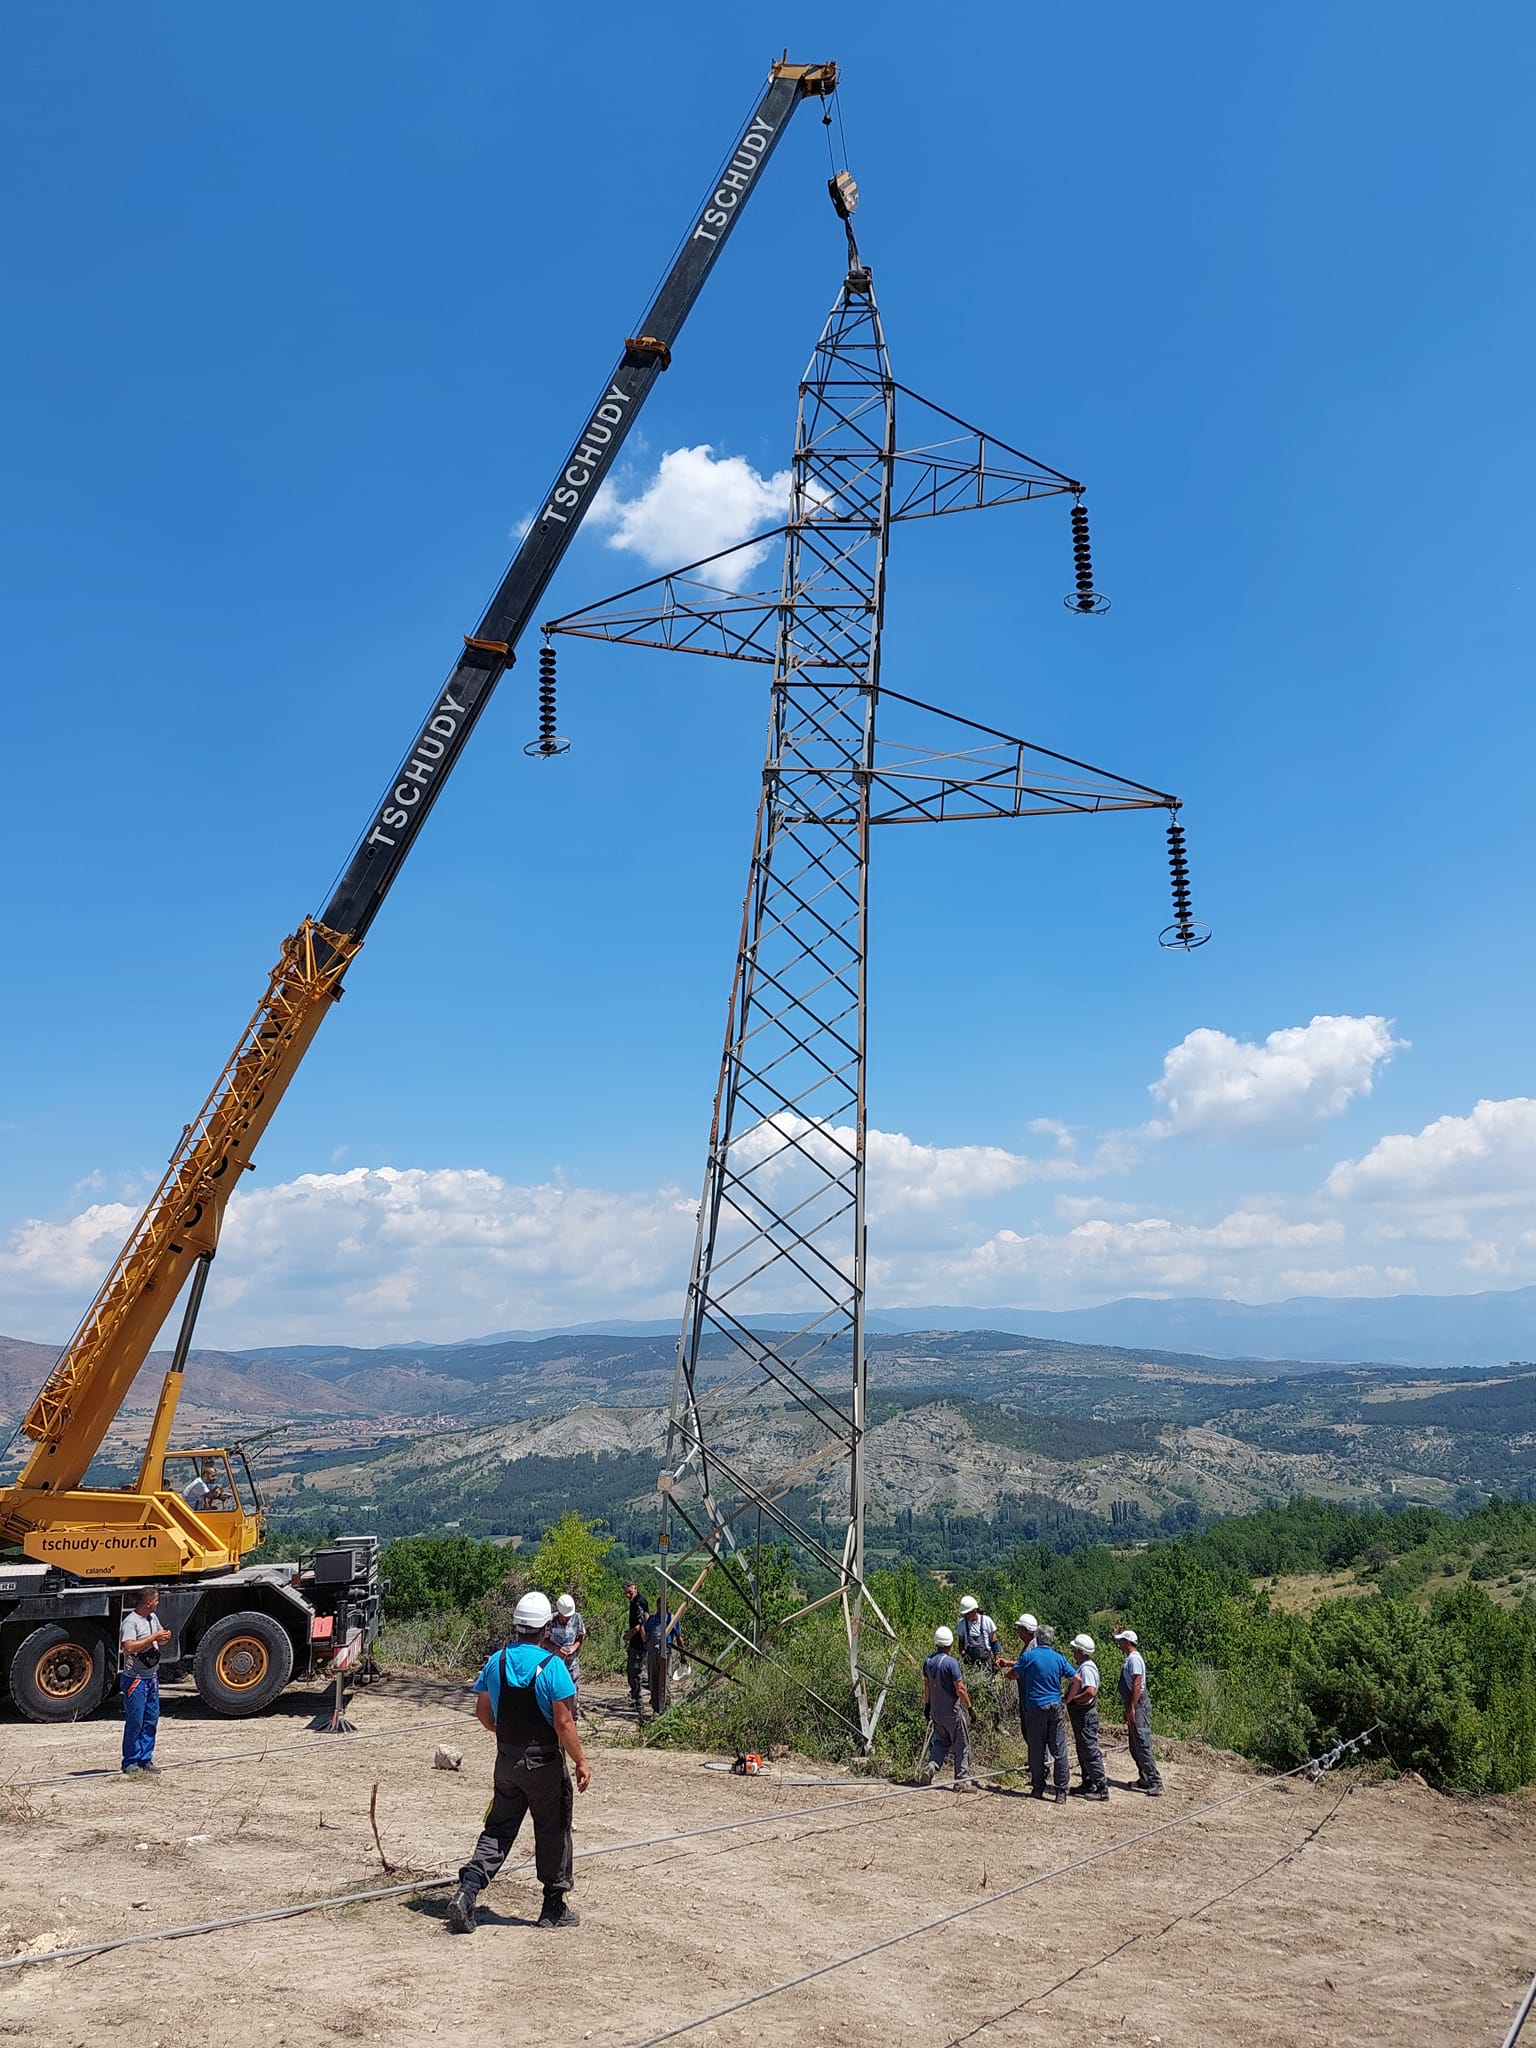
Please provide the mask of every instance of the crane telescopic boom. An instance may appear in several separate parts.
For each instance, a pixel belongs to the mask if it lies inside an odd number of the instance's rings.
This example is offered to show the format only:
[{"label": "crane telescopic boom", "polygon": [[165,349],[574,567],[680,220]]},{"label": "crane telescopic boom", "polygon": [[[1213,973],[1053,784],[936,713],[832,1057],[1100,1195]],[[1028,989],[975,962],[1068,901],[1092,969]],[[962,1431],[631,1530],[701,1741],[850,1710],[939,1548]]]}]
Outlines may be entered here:
[{"label": "crane telescopic boom", "polygon": [[250,1520],[222,1532],[162,1489],[161,1471],[201,1284],[195,1285],[135,1489],[79,1491],[84,1474],[190,1274],[206,1275],[230,1194],[328,1010],[342,992],[341,982],[603,480],[610,469],[755,184],[800,101],[835,89],[836,66],[774,64],[764,92],[635,335],[629,339],[514,559],[455,662],[324,909],[286,940],[264,996],[90,1308],[20,1426],[36,1446],[15,1485],[0,1492],[0,1535],[20,1543],[27,1555],[91,1577],[200,1571],[235,1562],[255,1538]]}]

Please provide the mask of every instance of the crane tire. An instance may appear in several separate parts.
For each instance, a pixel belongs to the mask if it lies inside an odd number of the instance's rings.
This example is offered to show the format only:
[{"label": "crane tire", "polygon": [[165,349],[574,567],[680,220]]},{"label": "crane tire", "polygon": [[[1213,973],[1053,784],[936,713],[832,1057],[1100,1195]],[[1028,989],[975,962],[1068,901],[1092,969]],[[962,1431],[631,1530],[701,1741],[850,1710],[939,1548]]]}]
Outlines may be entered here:
[{"label": "crane tire", "polygon": [[73,1722],[92,1713],[101,1705],[114,1676],[110,1637],[99,1624],[86,1621],[42,1624],[26,1635],[9,1661],[8,1686],[12,1700],[24,1717],[39,1723]]},{"label": "crane tire", "polygon": [[206,1630],[197,1644],[193,1674],[197,1694],[215,1712],[226,1717],[243,1717],[262,1712],[287,1685],[294,1665],[294,1646],[284,1627],[270,1615],[256,1610],[242,1610],[223,1617]]}]

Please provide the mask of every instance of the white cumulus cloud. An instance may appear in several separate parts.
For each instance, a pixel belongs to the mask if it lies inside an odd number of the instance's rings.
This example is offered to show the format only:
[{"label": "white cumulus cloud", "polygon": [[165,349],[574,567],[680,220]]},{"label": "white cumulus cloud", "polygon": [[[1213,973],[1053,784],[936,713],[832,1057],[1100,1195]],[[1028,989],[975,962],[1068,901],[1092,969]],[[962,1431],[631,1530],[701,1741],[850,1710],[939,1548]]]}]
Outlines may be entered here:
[{"label": "white cumulus cloud", "polygon": [[1341,1113],[1356,1096],[1369,1095],[1377,1067],[1407,1042],[1394,1038],[1388,1019],[1378,1016],[1319,1015],[1305,1025],[1275,1030],[1261,1043],[1240,1040],[1213,1028],[1195,1029],[1165,1055],[1163,1075],[1149,1089],[1167,1114],[1148,1128],[1148,1135],[1275,1142],[1303,1140],[1318,1122]]},{"label": "white cumulus cloud", "polygon": [[[667,1188],[628,1193],[543,1184],[519,1187],[483,1170],[379,1167],[305,1176],[271,1187],[242,1189],[230,1205],[199,1336],[214,1345],[327,1340],[368,1343],[457,1338],[502,1327],[536,1327],[615,1314],[644,1317],[670,1315],[681,1300],[693,1238],[695,1199]],[[28,1220],[0,1251],[0,1329],[52,1338],[72,1328],[120,1246],[135,1212],[114,1204],[56,1223]]]},{"label": "white cumulus cloud", "polygon": [[[932,1216],[968,1203],[982,1202],[1030,1183],[1090,1179],[1104,1169],[1098,1159],[1080,1160],[1065,1126],[1044,1126],[1056,1139],[1056,1151],[1040,1157],[989,1145],[934,1146],[916,1141],[901,1133],[870,1128],[867,1132],[868,1198],[871,1218],[887,1221],[899,1217]],[[823,1124],[785,1112],[751,1127],[731,1143],[731,1168],[762,1186],[780,1186],[814,1167],[841,1174],[847,1171],[854,1153],[854,1128]]]},{"label": "white cumulus cloud", "polygon": [[[630,495],[621,482],[605,482],[593,506],[590,519],[609,528],[608,546],[635,554],[651,569],[670,570],[730,548],[786,520],[792,479],[788,469],[764,477],[742,456],[718,456],[708,443],[664,452],[653,476]],[[751,573],[770,553],[772,542],[742,549],[708,569],[707,580],[733,590],[742,589]]]},{"label": "white cumulus cloud", "polygon": [[924,1299],[938,1277],[951,1290],[942,1298],[981,1304],[1096,1301],[1121,1293],[1193,1293],[1261,1297],[1279,1254],[1288,1258],[1340,1242],[1344,1233],[1337,1220],[1293,1220],[1275,1211],[1242,1207],[1209,1226],[1150,1215],[1127,1220],[1103,1215],[1088,1217],[1063,1232],[1000,1230],[962,1255],[943,1261],[939,1271],[910,1276],[915,1284],[901,1287],[900,1299]]},{"label": "white cumulus cloud", "polygon": [[1415,1134],[1399,1133],[1383,1137],[1360,1160],[1339,1162],[1328,1177],[1329,1192],[1340,1199],[1420,1201],[1450,1197],[1531,1202],[1536,1195],[1536,1099],[1519,1097],[1502,1100],[1480,1100],[1468,1115],[1442,1115]]}]

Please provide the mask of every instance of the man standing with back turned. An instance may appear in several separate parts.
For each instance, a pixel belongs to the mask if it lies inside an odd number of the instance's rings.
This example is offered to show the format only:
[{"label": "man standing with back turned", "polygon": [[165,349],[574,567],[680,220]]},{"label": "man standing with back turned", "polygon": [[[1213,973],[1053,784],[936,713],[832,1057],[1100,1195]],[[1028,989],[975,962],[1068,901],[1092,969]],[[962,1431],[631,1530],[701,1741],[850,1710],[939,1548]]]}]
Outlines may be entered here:
[{"label": "man standing with back turned", "polygon": [[934,1651],[923,1664],[924,1711],[932,1729],[927,1757],[919,1773],[919,1783],[929,1786],[946,1760],[952,1755],[956,1790],[980,1790],[969,1774],[969,1739],[971,1703],[960,1663],[953,1655],[953,1632],[943,1625],[934,1631]]},{"label": "man standing with back turned", "polygon": [[580,1918],[566,1901],[573,1884],[572,1790],[561,1751],[575,1767],[577,1789],[584,1793],[592,1780],[572,1711],[574,1688],[565,1660],[546,1642],[553,1610],[543,1593],[524,1594],[514,1609],[514,1642],[490,1658],[475,1683],[477,1719],[497,1738],[493,1795],[479,1839],[448,1907],[448,1925],[455,1934],[473,1931],[479,1894],[503,1866],[526,1813],[533,1816],[536,1874],[544,1888],[539,1928],[575,1927]]},{"label": "man standing with back turned", "polygon": [[1044,1632],[1031,1614],[1020,1615],[1018,1629],[1024,1646],[1013,1669],[1019,1687],[1021,1719],[1027,1745],[1032,1797],[1046,1798],[1046,1762],[1052,1762],[1056,1802],[1063,1803],[1068,1799],[1069,1770],[1062,1699],[1063,1681],[1075,1677],[1075,1666],[1041,1638]]}]

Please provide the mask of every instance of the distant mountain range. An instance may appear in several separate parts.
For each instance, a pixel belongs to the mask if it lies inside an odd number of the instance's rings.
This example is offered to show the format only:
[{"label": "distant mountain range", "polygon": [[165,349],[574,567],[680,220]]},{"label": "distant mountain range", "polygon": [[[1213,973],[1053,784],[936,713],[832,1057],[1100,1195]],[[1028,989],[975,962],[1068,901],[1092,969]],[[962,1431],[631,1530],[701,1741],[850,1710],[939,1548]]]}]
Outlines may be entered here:
[{"label": "distant mountain range", "polygon": [[[1399,1296],[1343,1300],[1307,1296],[1256,1306],[1215,1299],[1124,1299],[1081,1310],[1045,1311],[938,1305],[870,1314],[870,1333],[887,1362],[914,1349],[889,1340],[929,1332],[918,1352],[945,1360],[941,1380],[961,1390],[992,1349],[1017,1353],[1021,1346],[988,1344],[986,1332],[1027,1339],[1059,1357],[1074,1347],[1113,1348],[1122,1357],[1097,1361],[1101,1370],[1132,1356],[1197,1368],[1201,1359],[1241,1360],[1279,1376],[1340,1364],[1373,1364],[1396,1368],[1483,1369],[1536,1358],[1536,1287],[1453,1296]],[[666,1404],[677,1325],[668,1321],[611,1321],[548,1331],[503,1332],[450,1344],[405,1343],[369,1348],[341,1344],[263,1347],[241,1352],[196,1351],[187,1394],[199,1411],[235,1416],[481,1413],[514,1402],[537,1413],[586,1401]],[[18,1416],[48,1373],[59,1347],[0,1337],[0,1418]],[[135,1384],[129,1408],[152,1408],[165,1359],[156,1353]],[[792,1319],[764,1316],[762,1328],[782,1327]],[[945,1345],[945,1331],[978,1341]]]},{"label": "distant mountain range", "polygon": [[[1400,1365],[1487,1367],[1536,1358],[1536,1287],[1447,1296],[1403,1295],[1364,1299],[1301,1296],[1273,1304],[1251,1305],[1213,1298],[1121,1299],[1091,1308],[1057,1311],[941,1305],[870,1313],[868,1329],[883,1334],[983,1330],[1126,1348],[1149,1347],[1226,1358],[1333,1363],[1366,1362]],[[555,1330],[501,1332],[472,1342],[527,1341],[559,1335],[675,1336],[678,1325],[673,1321],[588,1323]],[[758,1318],[761,1327],[783,1327],[789,1318]]]}]

